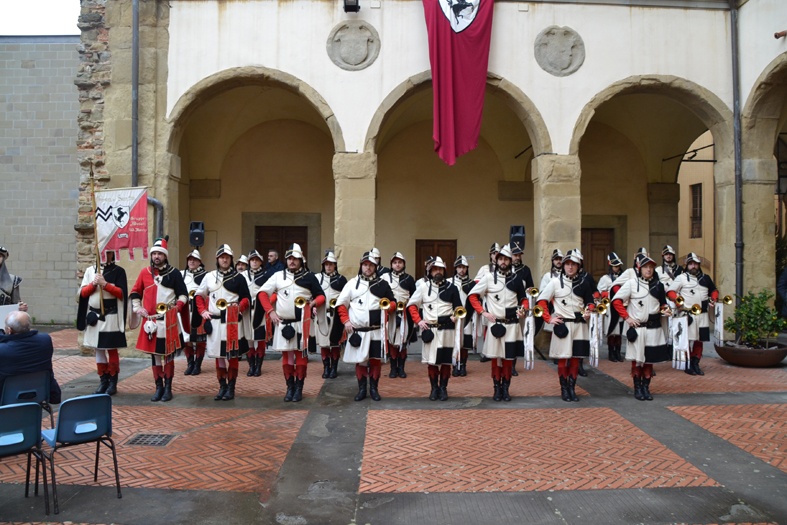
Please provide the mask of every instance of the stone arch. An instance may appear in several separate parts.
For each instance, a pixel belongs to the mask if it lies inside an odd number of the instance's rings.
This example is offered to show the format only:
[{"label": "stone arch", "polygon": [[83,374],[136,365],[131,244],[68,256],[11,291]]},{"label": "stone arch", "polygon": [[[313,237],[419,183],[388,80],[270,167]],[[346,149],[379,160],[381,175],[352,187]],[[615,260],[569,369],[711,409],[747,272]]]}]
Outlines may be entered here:
[{"label": "stone arch", "polygon": [[232,88],[253,85],[272,85],[294,93],[304,98],[307,102],[323,119],[330,133],[335,151],[344,151],[345,143],[341,128],[333,111],[323,97],[311,86],[294,76],[277,70],[260,66],[246,66],[227,69],[202,79],[191,87],[178,99],[167,120],[172,127],[167,142],[167,152],[177,153],[178,145],[190,116],[203,102],[222,92]]},{"label": "stone arch", "polygon": [[[552,146],[546,125],[541,114],[531,99],[524,94],[519,88],[505,79],[490,72],[487,78],[487,88],[500,95],[507,103],[523,124],[532,142],[535,155],[551,152]],[[431,84],[431,71],[424,71],[409,78],[394,88],[384,99],[371,119],[364,144],[364,152],[372,152],[376,150],[378,137],[388,115],[411,94],[417,90],[425,88],[427,84]]]},{"label": "stone arch", "polygon": [[773,145],[787,118],[787,101],[784,96],[787,91],[787,53],[782,53],[769,63],[764,69],[754,83],[742,111],[742,127],[745,131],[743,148],[747,153],[746,157],[769,158],[773,153]]},{"label": "stone arch", "polygon": [[[700,85],[679,77],[666,75],[639,75],[626,78],[612,84],[598,93],[585,105],[576,122],[569,146],[569,155],[578,155],[581,140],[597,109],[606,102],[619,95],[634,94],[654,94],[666,96],[684,105],[706,125],[713,135],[716,146],[717,158],[733,158],[733,148],[732,111],[718,96]],[[720,170],[720,176],[725,178],[724,183],[733,184],[733,174],[726,170]],[[717,184],[723,181],[717,180]]]}]

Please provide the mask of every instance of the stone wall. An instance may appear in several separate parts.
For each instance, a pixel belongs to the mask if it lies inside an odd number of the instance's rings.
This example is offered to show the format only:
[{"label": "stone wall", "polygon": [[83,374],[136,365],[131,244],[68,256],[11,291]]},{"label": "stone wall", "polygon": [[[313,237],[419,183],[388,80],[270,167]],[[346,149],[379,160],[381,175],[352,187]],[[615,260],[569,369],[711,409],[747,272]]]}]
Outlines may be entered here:
[{"label": "stone wall", "polygon": [[23,300],[29,304],[29,312],[37,323],[73,323],[75,318],[77,282],[76,244],[73,227],[76,216],[75,204],[78,195],[79,169],[75,144],[77,136],[75,122],[80,111],[73,79],[79,61],[77,51],[78,37],[21,36],[17,37],[0,37],[0,170],[0,181],[3,203],[0,207],[0,243],[10,250],[9,270],[23,278],[21,290]]}]

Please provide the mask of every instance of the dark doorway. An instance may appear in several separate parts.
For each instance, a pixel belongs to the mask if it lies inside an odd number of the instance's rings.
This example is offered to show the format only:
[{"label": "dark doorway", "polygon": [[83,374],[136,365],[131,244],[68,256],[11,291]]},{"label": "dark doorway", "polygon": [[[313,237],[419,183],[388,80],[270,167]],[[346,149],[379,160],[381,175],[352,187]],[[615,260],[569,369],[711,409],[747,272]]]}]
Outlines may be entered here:
[{"label": "dark doorway", "polygon": [[267,252],[272,249],[277,250],[282,261],[287,250],[293,243],[298,243],[303,251],[304,257],[308,260],[308,226],[255,226],[255,249],[260,252],[267,261]]},{"label": "dark doorway", "polygon": [[596,281],[608,271],[607,256],[611,251],[614,251],[614,229],[598,228],[582,228],[581,248],[584,258],[584,269],[593,276]]},{"label": "dark doorway", "polygon": [[453,275],[453,262],[455,261],[457,253],[457,240],[449,240],[425,239],[427,240],[416,239],[416,259],[413,264],[408,264],[408,272],[418,278],[424,276],[424,262],[428,256],[440,256],[446,264],[446,275],[449,276]]}]

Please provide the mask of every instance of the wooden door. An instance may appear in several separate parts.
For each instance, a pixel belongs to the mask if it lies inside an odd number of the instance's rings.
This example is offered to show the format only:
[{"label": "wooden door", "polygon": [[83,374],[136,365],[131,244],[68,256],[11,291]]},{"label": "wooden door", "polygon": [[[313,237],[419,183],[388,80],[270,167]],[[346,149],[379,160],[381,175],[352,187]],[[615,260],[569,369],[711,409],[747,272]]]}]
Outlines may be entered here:
[{"label": "wooden door", "polygon": [[584,269],[596,279],[596,281],[608,271],[607,256],[611,251],[614,251],[614,229],[598,228],[582,228],[582,244],[581,248],[584,258]]},{"label": "wooden door", "polygon": [[255,249],[262,255],[267,264],[267,252],[272,249],[278,251],[280,259],[283,263],[285,253],[290,246],[294,243],[298,243],[301,247],[305,258],[308,260],[308,226],[255,226]]},{"label": "wooden door", "polygon": [[446,276],[453,276],[453,264],[456,258],[457,252],[457,240],[429,239],[416,239],[416,260],[412,263],[408,264],[408,272],[417,279],[424,275],[424,261],[430,256],[440,256],[446,264]]}]

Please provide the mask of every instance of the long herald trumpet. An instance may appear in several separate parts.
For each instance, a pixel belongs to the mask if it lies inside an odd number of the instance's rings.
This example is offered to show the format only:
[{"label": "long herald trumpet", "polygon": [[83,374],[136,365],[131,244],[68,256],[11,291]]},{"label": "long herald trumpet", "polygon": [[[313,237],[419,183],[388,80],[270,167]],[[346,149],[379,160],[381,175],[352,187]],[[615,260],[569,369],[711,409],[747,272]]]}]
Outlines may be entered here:
[{"label": "long herald trumpet", "polygon": [[228,302],[225,298],[221,298],[216,301],[216,308],[219,310],[225,310],[232,304],[238,304],[235,302]]},{"label": "long herald trumpet", "polygon": [[379,302],[379,308],[384,310],[385,309],[389,308],[391,302],[389,299],[385,298],[381,298]]},{"label": "long herald trumpet", "polygon": [[329,307],[330,309],[334,309],[336,305],[337,300],[336,298],[332,298],[329,302]]},{"label": "long herald trumpet", "polygon": [[396,310],[399,312],[403,312],[406,306],[406,305],[404,301],[397,301],[396,306]]},{"label": "long herald trumpet", "polygon": [[536,304],[533,308],[529,308],[519,307],[518,309],[520,316],[528,316],[532,314],[533,317],[538,317],[538,318],[542,317],[544,312],[542,307]]},{"label": "long herald trumpet", "polygon": [[540,291],[537,287],[531,287],[527,289],[527,294],[531,296],[532,297],[536,297],[539,295]]},{"label": "long herald trumpet", "polygon": [[157,314],[162,314],[166,313],[169,308],[174,306],[175,305],[175,301],[171,301],[173,302],[167,303],[161,302],[156,304],[156,310],[155,310]]},{"label": "long herald trumpet", "polygon": [[466,317],[467,315],[467,311],[464,307],[460,306],[454,310],[454,317],[458,319],[462,319]]},{"label": "long herald trumpet", "polygon": [[702,307],[698,304],[693,304],[690,308],[685,306],[685,299],[680,295],[675,298],[675,303],[678,307],[679,311],[689,312],[693,315],[700,315],[702,312]]},{"label": "long herald trumpet", "polygon": [[596,308],[596,312],[601,315],[605,315],[607,313],[608,307],[607,305],[602,302],[598,304]]},{"label": "long herald trumpet", "polygon": [[731,295],[725,295],[722,299],[722,303],[726,305],[730,305],[733,303],[734,299]]}]

